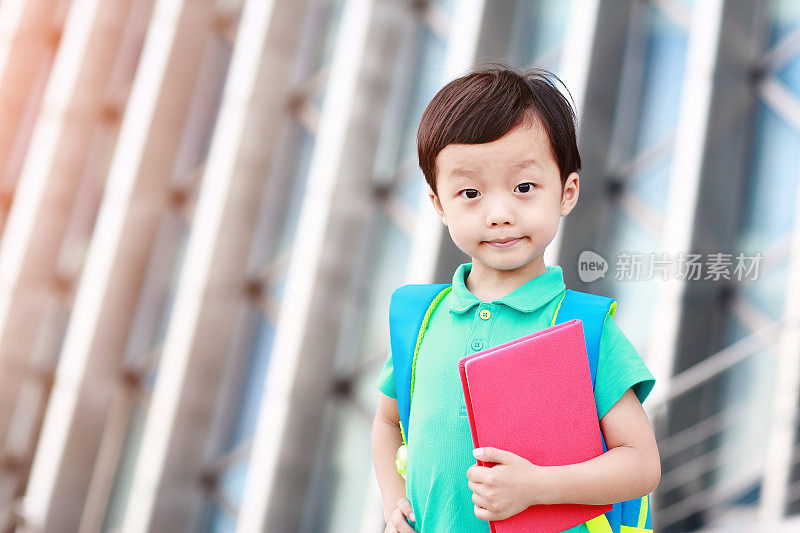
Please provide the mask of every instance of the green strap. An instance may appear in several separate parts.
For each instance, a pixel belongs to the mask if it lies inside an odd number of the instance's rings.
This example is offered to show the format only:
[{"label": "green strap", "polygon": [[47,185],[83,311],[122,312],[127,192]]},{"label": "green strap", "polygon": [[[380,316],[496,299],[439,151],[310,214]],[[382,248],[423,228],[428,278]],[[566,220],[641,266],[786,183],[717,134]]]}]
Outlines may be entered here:
[{"label": "green strap", "polygon": [[551,322],[550,327],[554,326],[557,319],[558,313],[560,309],[564,299],[566,295],[566,291],[563,291],[563,293],[556,309],[552,318]]},{"label": "green strap", "polygon": [[637,527],[640,528],[645,528],[648,513],[649,501],[649,494],[641,498],[641,504],[639,517]]},{"label": "green strap", "polygon": [[[411,380],[410,388],[409,407],[413,399],[413,397],[415,382],[415,376],[416,362],[423,337],[428,325],[431,316],[434,310],[440,302],[452,289],[452,285],[449,285],[438,294],[433,300],[426,311],[421,324],[414,350],[412,361]],[[403,438],[403,444],[407,443],[402,424],[400,424],[401,434]]]},{"label": "green strap", "polygon": [[[422,321],[415,346],[412,360],[411,381],[410,385],[409,410],[413,397],[414,388],[415,382],[415,371],[417,358],[423,337],[431,316],[434,310],[439,303],[452,289],[452,285],[449,285],[438,294],[433,300],[426,311]],[[403,444],[398,448],[395,461],[398,473],[405,479],[407,471],[407,442],[402,423],[399,423]]]},{"label": "green strap", "polygon": [[585,523],[589,533],[613,533],[612,529],[608,520],[605,514],[602,514],[586,522]]}]

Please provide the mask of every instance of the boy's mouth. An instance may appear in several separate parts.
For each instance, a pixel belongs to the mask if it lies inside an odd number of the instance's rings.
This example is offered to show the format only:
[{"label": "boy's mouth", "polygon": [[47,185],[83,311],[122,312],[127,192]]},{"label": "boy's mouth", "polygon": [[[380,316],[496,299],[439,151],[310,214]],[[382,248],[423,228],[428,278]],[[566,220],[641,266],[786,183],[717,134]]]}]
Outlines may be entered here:
[{"label": "boy's mouth", "polygon": [[491,245],[495,247],[507,247],[512,246],[516,243],[522,239],[520,238],[511,238],[507,239],[500,239],[489,241],[485,241],[486,243]]}]

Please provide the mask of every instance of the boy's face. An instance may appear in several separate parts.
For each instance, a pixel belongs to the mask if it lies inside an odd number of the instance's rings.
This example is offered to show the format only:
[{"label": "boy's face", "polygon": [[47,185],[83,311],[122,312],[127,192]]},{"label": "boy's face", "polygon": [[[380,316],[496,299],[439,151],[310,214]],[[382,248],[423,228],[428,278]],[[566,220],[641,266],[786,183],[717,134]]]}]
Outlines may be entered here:
[{"label": "boy's face", "polygon": [[[522,123],[497,140],[482,144],[449,144],[436,157],[438,196],[429,190],[429,195],[436,211],[448,229],[455,244],[473,259],[473,269],[503,276],[525,273],[537,275],[546,272],[542,255],[546,247],[555,237],[561,217],[567,215],[577,202],[579,187],[578,173],[571,173],[563,188],[557,163],[552,155],[547,134],[537,117]],[[503,246],[491,241],[509,241]]]}]

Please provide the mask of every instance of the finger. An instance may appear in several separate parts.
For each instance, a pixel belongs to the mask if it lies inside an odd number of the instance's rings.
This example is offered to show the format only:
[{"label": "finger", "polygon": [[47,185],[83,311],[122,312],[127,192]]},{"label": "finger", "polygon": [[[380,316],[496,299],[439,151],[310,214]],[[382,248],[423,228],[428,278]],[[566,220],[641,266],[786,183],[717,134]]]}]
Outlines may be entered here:
[{"label": "finger", "polygon": [[479,507],[484,509],[488,509],[491,507],[487,499],[481,495],[473,492],[472,499],[473,503]]},{"label": "finger", "polygon": [[405,518],[401,518],[401,519],[395,527],[398,533],[415,533],[415,529],[406,522]]},{"label": "finger", "polygon": [[407,522],[405,517],[402,513],[398,513],[398,518],[394,525],[399,533],[414,533],[415,529]]},{"label": "finger", "polygon": [[482,461],[496,463],[506,463],[516,455],[508,451],[490,447],[482,447],[474,450],[474,456]]},{"label": "finger", "polygon": [[400,499],[397,503],[397,507],[402,511],[405,516],[409,518],[412,522],[416,522],[413,511],[413,507],[408,499],[404,497]]},{"label": "finger", "polygon": [[400,533],[416,533],[416,530],[404,520],[402,525],[402,529],[399,530]]},{"label": "finger", "polygon": [[468,469],[467,474],[468,479],[476,483],[484,483],[488,472],[490,468],[482,466],[477,465],[473,465]]},{"label": "finger", "polygon": [[497,474],[492,471],[492,467],[483,467],[475,465],[472,467],[470,467],[474,469],[469,479],[474,482],[480,484],[490,484],[491,480]]},{"label": "finger", "polygon": [[392,516],[392,524],[396,531],[400,533],[413,533],[415,530],[407,522],[405,517],[399,508],[395,510]]},{"label": "finger", "polygon": [[474,505],[474,512],[477,518],[482,520],[487,521],[491,520],[492,514],[488,510],[477,505]]},{"label": "finger", "polygon": [[473,492],[480,493],[485,489],[485,485],[471,481],[468,481],[468,485],[469,489]]}]

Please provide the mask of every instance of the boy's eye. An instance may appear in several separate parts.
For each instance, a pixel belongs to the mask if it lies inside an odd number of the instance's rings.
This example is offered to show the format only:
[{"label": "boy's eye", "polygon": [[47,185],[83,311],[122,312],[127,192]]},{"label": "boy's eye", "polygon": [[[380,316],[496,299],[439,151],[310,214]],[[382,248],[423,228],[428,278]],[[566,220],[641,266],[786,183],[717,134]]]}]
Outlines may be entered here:
[{"label": "boy's eye", "polygon": [[535,185],[529,182],[528,182],[520,184],[516,187],[520,189],[520,192],[525,193],[530,192],[530,191]]},{"label": "boy's eye", "polygon": [[459,194],[463,197],[465,192],[466,194],[466,198],[471,199],[473,199],[477,197],[479,193],[476,189],[463,189]]}]

